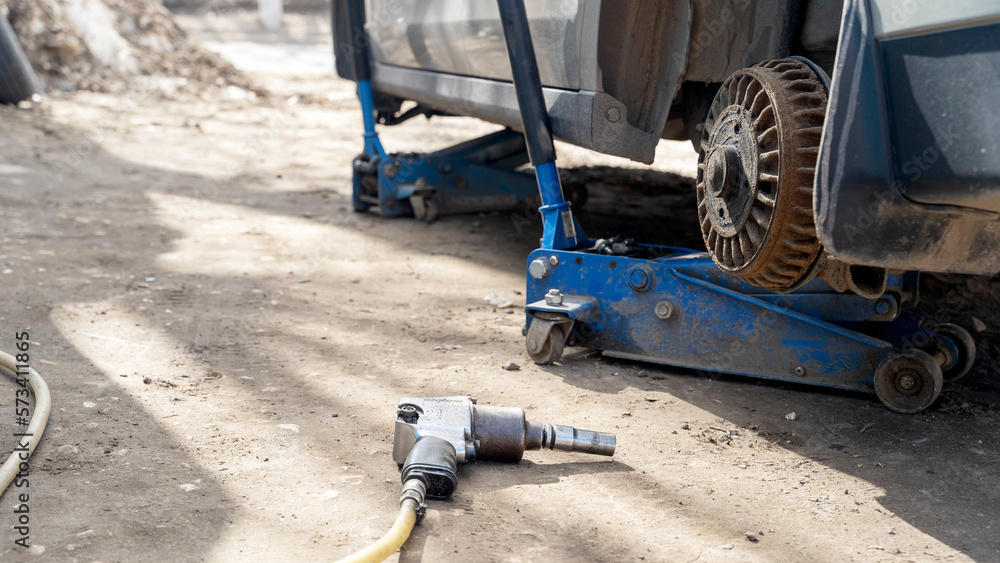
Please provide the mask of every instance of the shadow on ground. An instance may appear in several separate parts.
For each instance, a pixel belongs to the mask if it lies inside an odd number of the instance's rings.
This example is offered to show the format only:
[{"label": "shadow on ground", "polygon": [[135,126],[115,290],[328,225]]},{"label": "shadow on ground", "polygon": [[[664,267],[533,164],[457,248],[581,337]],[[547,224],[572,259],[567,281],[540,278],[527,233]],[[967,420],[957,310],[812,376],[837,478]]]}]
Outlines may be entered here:
[{"label": "shadow on ground", "polygon": [[[37,453],[39,542],[90,559],[136,559],[136,554],[183,553],[180,559],[208,559],[224,540],[231,525],[255,510],[225,487],[226,480],[261,479],[261,485],[279,488],[285,476],[268,478],[266,453],[285,447],[286,439],[271,435],[237,446],[249,453],[246,476],[224,474],[194,454],[162,412],[175,402],[185,430],[195,432],[211,412],[202,396],[229,393],[260,408],[260,419],[276,424],[282,411],[355,413],[334,427],[316,417],[302,423],[302,435],[291,447],[338,452],[349,466],[386,481],[387,496],[395,494],[396,471],[382,452],[374,456],[345,451],[337,436],[381,431],[383,412],[357,412],[347,391],[381,394],[384,400],[422,391],[431,378],[370,382],[361,366],[379,367],[369,350],[351,350],[332,341],[302,343],[293,326],[272,324],[266,312],[232,320],[225,307],[287,290],[288,279],[163,271],[156,258],[175,250],[179,233],[161,223],[150,194],[178,195],[321,223],[331,207],[347,205],[346,190],[265,193],[253,190],[252,182],[213,194],[196,191],[206,178],[135,165],[98,150],[82,166],[64,175],[44,165],[38,148],[78,144],[72,136],[43,144],[31,120],[5,116],[4,159],[30,169],[32,181],[7,190],[0,198],[5,219],[3,251],[15,272],[4,278],[4,324],[11,330],[31,330],[56,398],[50,429]],[[1000,467],[995,442],[1000,387],[996,377],[998,281],[986,278],[933,278],[921,310],[968,326],[968,312],[976,310],[989,327],[977,337],[983,356],[970,376],[946,389],[936,407],[915,416],[892,415],[870,396],[765,383],[576,355],[551,370],[566,386],[612,393],[626,387],[667,392],[793,452],[886,490],[880,504],[922,531],[978,560],[997,558],[996,507],[1000,505]],[[568,182],[584,182],[592,192],[589,210],[579,213],[584,226],[595,225],[590,236],[621,234],[698,247],[691,181],[669,175],[602,168],[568,171]],[[449,255],[499,271],[520,271],[541,230],[517,230],[508,214],[448,217],[430,226],[406,220],[384,220],[369,214],[336,219],[335,223],[389,245],[421,247],[429,239],[450,244]],[[81,350],[51,321],[51,314],[84,316],[76,326],[95,325],[91,333],[125,343],[137,341],[136,333],[155,335],[174,348],[178,366],[165,361],[143,403],[138,373],[117,373],[94,364],[93,350]],[[464,467],[468,488],[500,489],[592,473],[622,474],[655,490],[655,482],[619,462]],[[321,323],[336,331],[359,331],[383,342],[407,337],[406,328],[380,325],[355,307],[343,303],[303,316],[304,323]],[[339,364],[358,367],[311,383],[278,352],[281,347],[319,359],[340,356]],[[210,416],[224,431],[198,438],[206,449],[262,431],[242,431],[225,415]],[[597,387],[578,372],[595,364],[621,366],[621,375]],[[159,283],[171,312],[141,304],[151,283]],[[586,557],[587,535],[580,527],[569,533],[567,553]],[[403,561],[419,560],[435,521],[401,555]],[[129,169],[137,181],[128,185],[108,183],[102,171]],[[310,310],[310,295],[285,292],[289,306]],[[521,506],[522,518],[550,516],[549,508]],[[500,519],[516,508],[511,502],[479,517]],[[135,326],[117,326],[100,319],[108,313],[134,321]],[[28,212],[39,205],[48,206],[48,219],[38,224]],[[471,511],[472,496],[440,509]],[[130,219],[112,226],[102,221],[113,211]],[[73,299],[51,301],[50,287]],[[286,386],[280,397],[266,390],[273,384]],[[260,380],[240,380],[249,369]],[[79,515],[93,515],[82,530]],[[317,390],[334,387],[335,397]],[[185,372],[199,384],[182,381]]]}]

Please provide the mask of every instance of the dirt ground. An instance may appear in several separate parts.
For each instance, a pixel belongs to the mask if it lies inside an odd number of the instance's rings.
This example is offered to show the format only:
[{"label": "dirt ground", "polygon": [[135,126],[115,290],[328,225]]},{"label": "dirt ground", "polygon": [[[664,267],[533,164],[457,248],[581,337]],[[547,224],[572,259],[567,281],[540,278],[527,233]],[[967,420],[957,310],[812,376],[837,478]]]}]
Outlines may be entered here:
[{"label": "dirt ground", "polygon": [[[51,386],[54,406],[46,435],[31,461],[30,488],[5,492],[0,555],[9,561],[252,561],[336,559],[368,544],[391,526],[398,506],[399,473],[390,456],[395,405],[401,396],[473,395],[483,404],[524,407],[529,419],[617,433],[618,450],[613,459],[530,451],[519,465],[475,463],[461,467],[459,489],[449,501],[431,501],[427,516],[397,557],[399,561],[903,561],[1000,559],[997,341],[1000,281],[971,277],[929,278],[923,306],[927,313],[971,327],[973,313],[987,325],[976,337],[983,356],[970,376],[946,388],[935,407],[915,416],[893,415],[871,395],[824,391],[608,359],[575,348],[556,366],[534,366],[525,353],[520,309],[496,309],[482,299],[495,292],[523,306],[525,260],[542,231],[504,214],[449,216],[431,224],[354,213],[350,208],[350,162],[361,146],[360,115],[351,84],[320,73],[250,74],[271,96],[255,99],[207,98],[150,91],[56,93],[29,107],[0,109],[0,349],[12,350],[15,332],[29,331],[34,364]],[[698,244],[691,178],[694,156],[686,145],[664,143],[654,170],[560,145],[570,180],[588,183],[593,198],[579,217],[592,236],[629,232],[652,242]],[[495,129],[470,119],[436,118],[384,130],[383,141],[392,151],[429,150]],[[203,39],[275,43],[235,16],[181,20]],[[14,546],[15,494],[30,491],[30,550]],[[7,428],[13,428],[14,384],[7,378],[0,389],[8,404]],[[295,39],[312,49],[326,40],[318,31]],[[522,366],[518,372],[500,368],[510,360]],[[288,17],[305,29],[316,22]]]}]

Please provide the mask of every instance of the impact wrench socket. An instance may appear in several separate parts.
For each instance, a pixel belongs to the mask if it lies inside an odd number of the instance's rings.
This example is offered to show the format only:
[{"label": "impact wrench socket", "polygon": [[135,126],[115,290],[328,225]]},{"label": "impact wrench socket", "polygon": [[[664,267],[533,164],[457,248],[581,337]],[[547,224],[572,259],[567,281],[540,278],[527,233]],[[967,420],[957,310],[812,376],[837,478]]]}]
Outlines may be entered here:
[{"label": "impact wrench socket", "polygon": [[393,446],[393,458],[403,469],[402,480],[419,479],[426,485],[428,498],[448,498],[457,486],[457,465],[475,460],[519,463],[525,450],[550,449],[613,456],[616,446],[615,434],[576,429],[568,426],[527,422],[523,409],[510,407],[478,406],[475,399],[467,396],[430,398],[404,398],[398,403]]}]

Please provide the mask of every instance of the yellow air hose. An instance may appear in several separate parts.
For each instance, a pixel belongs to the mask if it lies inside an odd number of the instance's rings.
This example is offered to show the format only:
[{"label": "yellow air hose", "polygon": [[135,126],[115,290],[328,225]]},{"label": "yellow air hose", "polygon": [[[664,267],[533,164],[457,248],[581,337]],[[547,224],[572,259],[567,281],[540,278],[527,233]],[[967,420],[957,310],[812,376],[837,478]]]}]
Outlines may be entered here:
[{"label": "yellow air hose", "polygon": [[389,531],[376,542],[357,552],[338,561],[337,563],[380,563],[399,550],[408,538],[417,520],[417,501],[411,498],[407,498],[401,504],[399,513],[395,522]]},{"label": "yellow air hose", "polygon": [[[26,461],[33,452],[40,441],[49,417],[51,408],[51,398],[47,384],[33,368],[27,368],[27,375],[28,383],[35,395],[35,409],[30,421],[18,443],[18,448],[24,443],[26,451],[14,451],[0,467],[0,493],[4,492],[18,474],[21,463]],[[23,369],[19,370],[14,357],[6,353],[0,351],[0,366],[16,374],[23,373]]]},{"label": "yellow air hose", "polygon": [[423,502],[427,491],[425,483],[419,479],[407,479],[403,485],[403,492],[400,498],[400,510],[395,522],[388,532],[374,543],[363,549],[336,562],[339,563],[380,563],[399,550],[409,537],[412,530],[418,521],[423,516],[426,506]]}]

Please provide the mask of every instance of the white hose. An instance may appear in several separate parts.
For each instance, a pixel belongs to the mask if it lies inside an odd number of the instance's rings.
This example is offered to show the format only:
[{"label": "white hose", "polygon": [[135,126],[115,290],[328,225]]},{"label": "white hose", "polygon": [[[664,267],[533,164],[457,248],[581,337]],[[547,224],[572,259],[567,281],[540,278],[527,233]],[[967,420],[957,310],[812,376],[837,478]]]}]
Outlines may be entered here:
[{"label": "white hose", "polygon": [[[35,408],[29,424],[23,433],[24,437],[18,437],[18,447],[25,444],[27,452],[15,450],[0,467],[0,494],[4,492],[17,475],[21,463],[27,460],[33,452],[40,441],[49,417],[51,408],[51,398],[47,384],[34,369],[28,368],[28,382],[35,396]],[[14,357],[4,352],[0,352],[0,366],[16,374],[19,371]],[[21,454],[25,454],[22,459]]]}]

